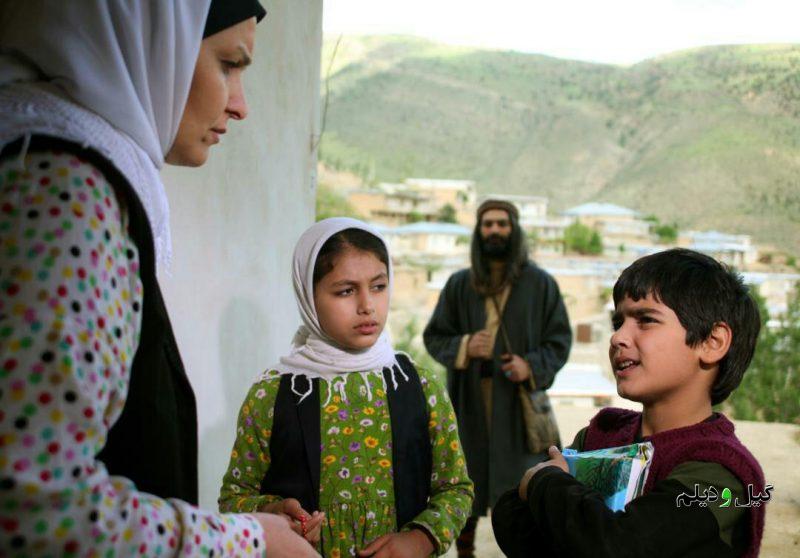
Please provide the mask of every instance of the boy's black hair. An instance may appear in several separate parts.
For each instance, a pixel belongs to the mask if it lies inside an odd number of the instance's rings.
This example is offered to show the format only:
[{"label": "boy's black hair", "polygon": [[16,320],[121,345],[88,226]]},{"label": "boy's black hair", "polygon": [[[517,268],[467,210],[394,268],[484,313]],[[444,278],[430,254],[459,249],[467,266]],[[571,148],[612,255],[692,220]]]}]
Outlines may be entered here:
[{"label": "boy's black hair", "polygon": [[387,266],[387,272],[389,265],[389,255],[383,242],[376,236],[364,230],[355,228],[349,228],[332,235],[323,245],[317,255],[314,268],[313,279],[314,286],[333,269],[336,257],[348,248],[355,249],[373,254],[383,263]]},{"label": "boy's black hair", "polygon": [[615,307],[627,296],[635,301],[650,295],[673,310],[686,331],[686,344],[692,348],[708,338],[715,324],[724,322],[732,329],[732,339],[728,352],[720,362],[718,375],[711,391],[711,402],[715,405],[724,401],[739,384],[753,356],[761,325],[761,321],[757,305],[739,274],[709,256],[688,249],[676,248],[640,258],[623,271],[614,287],[613,294]]}]

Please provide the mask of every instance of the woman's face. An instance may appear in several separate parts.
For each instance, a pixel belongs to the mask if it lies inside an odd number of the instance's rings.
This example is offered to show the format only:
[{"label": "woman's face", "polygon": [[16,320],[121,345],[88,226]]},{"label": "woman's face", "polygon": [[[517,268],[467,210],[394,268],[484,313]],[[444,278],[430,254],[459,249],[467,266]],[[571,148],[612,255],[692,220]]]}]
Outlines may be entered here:
[{"label": "woman's face", "polygon": [[166,163],[184,166],[200,166],[206,162],[209,148],[220,141],[221,134],[226,133],[229,118],[240,120],[246,117],[248,110],[243,91],[242,74],[252,58],[256,21],[253,17],[207,37],[202,42],[190,89],[189,95],[176,138],[166,157]]}]

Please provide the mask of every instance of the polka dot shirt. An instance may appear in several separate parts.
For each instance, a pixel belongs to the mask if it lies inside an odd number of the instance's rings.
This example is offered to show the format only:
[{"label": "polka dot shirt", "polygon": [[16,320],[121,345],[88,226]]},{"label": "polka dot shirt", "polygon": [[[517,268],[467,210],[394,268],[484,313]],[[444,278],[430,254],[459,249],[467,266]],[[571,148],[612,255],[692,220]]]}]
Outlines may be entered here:
[{"label": "polka dot shirt", "polygon": [[126,215],[121,211],[110,184],[94,166],[67,153],[43,152],[29,154],[21,165],[19,159],[0,160],[0,556],[71,556],[112,558],[118,556],[263,556],[265,549],[262,529],[252,516],[208,513],[179,500],[165,500],[137,491],[131,480],[110,476],[95,456],[104,445],[108,430],[121,413],[126,398],[130,369],[139,339],[142,298],[137,249],[126,232]]}]

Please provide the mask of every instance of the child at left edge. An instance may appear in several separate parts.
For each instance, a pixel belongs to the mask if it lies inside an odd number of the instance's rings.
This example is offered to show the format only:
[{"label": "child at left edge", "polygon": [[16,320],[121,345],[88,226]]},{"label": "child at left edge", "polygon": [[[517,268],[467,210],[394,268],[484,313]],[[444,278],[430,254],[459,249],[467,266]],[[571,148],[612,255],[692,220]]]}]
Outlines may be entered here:
[{"label": "child at left edge", "polygon": [[229,468],[223,479],[219,500],[220,510],[263,511],[283,514],[325,557],[372,556],[383,558],[415,558],[444,553],[467,521],[474,494],[459,439],[455,415],[445,388],[434,374],[415,366],[407,355],[394,351],[385,328],[393,278],[388,246],[377,230],[358,220],[333,217],[314,224],[301,236],[294,251],[293,284],[303,324],[294,336],[291,352],[257,378],[241,407]]},{"label": "child at left edge", "polygon": [[[491,516],[495,535],[502,550],[511,558],[564,556],[597,558],[625,556],[692,557],[757,557],[760,548],[768,493],[760,464],[734,434],[734,424],[712,407],[724,401],[739,385],[753,356],[760,328],[759,309],[738,274],[707,255],[684,249],[673,249],[642,257],[624,270],[613,289],[615,308],[609,354],[620,397],[642,403],[642,413],[614,408],[602,409],[575,438],[571,448],[586,451],[650,441],[655,450],[643,494],[631,500],[622,511],[611,512],[600,495],[571,476],[562,454],[553,447],[549,459],[526,472],[518,487],[502,495]],[[707,494],[712,486],[719,496],[730,493],[729,497],[691,501],[689,495]]]}]

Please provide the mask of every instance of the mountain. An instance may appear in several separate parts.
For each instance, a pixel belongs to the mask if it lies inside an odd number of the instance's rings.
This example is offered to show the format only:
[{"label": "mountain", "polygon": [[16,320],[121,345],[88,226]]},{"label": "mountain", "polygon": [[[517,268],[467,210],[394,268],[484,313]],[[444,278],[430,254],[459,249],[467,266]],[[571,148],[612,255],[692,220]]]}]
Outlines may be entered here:
[{"label": "mountain", "polygon": [[331,60],[337,39],[326,39],[323,49],[323,103],[327,92],[327,106],[320,158],[327,166],[355,172],[373,181],[400,181],[408,177],[459,178],[475,179],[480,191],[548,196],[553,212],[588,201],[607,201],[630,207],[685,228],[710,229],[753,234],[756,240],[800,254],[800,45],[713,46],[678,52],[625,67],[559,59],[541,55],[450,46],[403,36],[344,36]]}]

